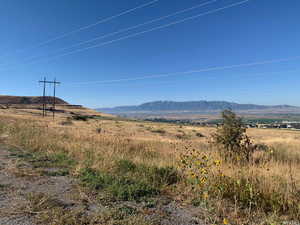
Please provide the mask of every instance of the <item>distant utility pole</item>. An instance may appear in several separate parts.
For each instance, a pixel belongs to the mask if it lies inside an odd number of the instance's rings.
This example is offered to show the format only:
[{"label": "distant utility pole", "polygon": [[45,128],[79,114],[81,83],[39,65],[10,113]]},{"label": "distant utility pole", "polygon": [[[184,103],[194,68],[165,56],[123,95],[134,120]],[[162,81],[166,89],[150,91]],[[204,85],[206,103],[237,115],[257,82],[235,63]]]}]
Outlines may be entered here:
[{"label": "distant utility pole", "polygon": [[46,115],[46,109],[47,111],[46,104],[47,106],[46,97],[46,84],[53,84],[53,100],[52,104],[53,104],[52,108],[53,116],[53,120],[55,117],[55,113],[56,97],[56,85],[61,84],[61,82],[57,82],[55,77],[54,81],[47,81],[45,76],[44,79],[45,80],[39,81],[39,83],[43,83],[43,117],[47,116]]},{"label": "distant utility pole", "polygon": [[53,111],[53,120],[55,117],[55,112],[56,98],[56,85],[61,84],[61,82],[57,82],[56,79],[57,78],[54,78],[53,85],[54,89],[53,90],[53,109],[52,107]]}]

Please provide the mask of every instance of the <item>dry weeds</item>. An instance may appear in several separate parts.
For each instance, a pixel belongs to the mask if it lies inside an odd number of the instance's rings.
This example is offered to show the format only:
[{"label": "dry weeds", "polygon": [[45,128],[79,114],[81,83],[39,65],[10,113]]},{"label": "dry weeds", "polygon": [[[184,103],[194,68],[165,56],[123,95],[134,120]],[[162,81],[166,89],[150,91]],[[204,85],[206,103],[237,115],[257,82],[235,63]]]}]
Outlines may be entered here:
[{"label": "dry weeds", "polygon": [[[121,160],[127,160],[138,165],[154,166],[159,168],[172,167],[177,167],[181,153],[186,153],[187,149],[194,149],[222,161],[214,150],[208,146],[209,138],[215,128],[208,128],[188,126],[180,126],[172,124],[119,120],[115,118],[98,118],[85,121],[74,121],[69,125],[63,125],[62,121],[66,120],[67,116],[60,114],[55,122],[49,118],[43,119],[22,112],[17,115],[2,113],[0,117],[0,132],[5,135],[9,135],[5,139],[6,144],[35,152],[41,152],[47,155],[58,155],[63,154],[77,162],[70,172],[77,176],[83,168],[88,168],[115,174],[117,162]],[[259,180],[256,184],[260,192],[266,194],[277,193],[287,201],[293,200],[289,190],[294,189],[299,192],[300,182],[300,132],[285,130],[249,129],[248,134],[258,144],[267,144],[272,150],[272,156],[263,163],[258,163],[263,154],[257,153],[256,157],[258,161],[245,168],[227,163],[222,163],[220,169],[225,176],[230,177],[236,180],[240,179],[242,170],[243,177],[249,180]],[[220,199],[214,204],[206,204],[203,217],[211,218],[209,222],[222,222],[225,217],[233,224],[250,224],[255,217],[255,223],[268,224],[284,221],[297,220],[296,213],[292,215],[270,210],[270,212],[262,212],[259,207],[247,214],[247,209],[240,206],[225,199]],[[163,192],[185,202],[195,199],[195,194],[187,187],[186,182],[182,181],[175,186],[163,188]],[[184,133],[189,138],[177,138]],[[205,137],[199,137],[196,133],[201,133]],[[152,132],[161,130],[165,132]]]}]

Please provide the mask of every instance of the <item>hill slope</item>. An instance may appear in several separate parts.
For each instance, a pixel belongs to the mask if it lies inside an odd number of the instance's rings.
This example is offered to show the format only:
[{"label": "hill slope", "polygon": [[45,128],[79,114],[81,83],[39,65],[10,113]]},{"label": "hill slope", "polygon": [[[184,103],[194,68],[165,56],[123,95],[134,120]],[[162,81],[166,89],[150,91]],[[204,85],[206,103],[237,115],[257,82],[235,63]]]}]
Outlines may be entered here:
[{"label": "hill slope", "polygon": [[[43,97],[41,96],[16,96],[0,95],[0,104],[39,104],[43,104]],[[55,100],[56,104],[58,104],[67,105],[68,103],[61,99],[56,97]],[[47,104],[52,104],[53,102],[53,97],[46,96],[45,99]]]}]

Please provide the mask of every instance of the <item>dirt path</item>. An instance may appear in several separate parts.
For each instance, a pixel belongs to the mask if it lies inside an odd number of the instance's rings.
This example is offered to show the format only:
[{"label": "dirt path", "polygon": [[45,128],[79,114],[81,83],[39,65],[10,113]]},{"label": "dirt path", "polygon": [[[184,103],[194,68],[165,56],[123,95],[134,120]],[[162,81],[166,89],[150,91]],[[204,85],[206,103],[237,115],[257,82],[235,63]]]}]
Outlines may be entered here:
[{"label": "dirt path", "polygon": [[[59,168],[36,168],[27,161],[22,158],[19,153],[9,151],[7,148],[0,146],[0,225],[26,225],[47,224],[51,225],[78,224],[134,224],[141,225],[145,224],[158,225],[186,225],[205,224],[195,217],[197,211],[189,209],[183,209],[170,199],[160,199],[154,207],[146,207],[144,203],[128,202],[117,202],[111,203],[91,198],[87,192],[83,191],[75,178],[58,174]],[[117,213],[120,218],[114,218]],[[53,176],[48,174],[56,174]]]},{"label": "dirt path", "polygon": [[19,158],[18,155],[9,151],[5,148],[1,146],[0,151],[0,225],[30,225],[34,224],[34,217],[45,209],[46,207],[42,207],[41,201],[49,201],[49,199],[57,199],[62,204],[64,209],[72,209],[77,207],[79,202],[74,201],[73,196],[76,191],[76,181],[70,177],[64,176],[44,176],[45,172],[52,172],[56,170],[55,168],[42,168],[44,169],[35,168],[27,162]]}]

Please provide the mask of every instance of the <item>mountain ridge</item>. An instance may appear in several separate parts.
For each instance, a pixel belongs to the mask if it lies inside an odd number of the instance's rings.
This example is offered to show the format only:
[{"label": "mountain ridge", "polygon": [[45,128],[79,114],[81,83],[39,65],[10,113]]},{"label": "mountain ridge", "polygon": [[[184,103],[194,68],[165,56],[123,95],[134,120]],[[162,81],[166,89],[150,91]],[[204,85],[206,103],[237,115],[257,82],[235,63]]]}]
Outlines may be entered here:
[{"label": "mountain ridge", "polygon": [[154,112],[175,111],[179,111],[183,112],[188,111],[219,111],[227,109],[230,109],[238,111],[241,110],[263,110],[278,109],[282,110],[287,109],[287,110],[294,109],[300,111],[300,107],[288,105],[270,105],[248,104],[241,104],[233,102],[223,101],[208,101],[203,100],[199,101],[185,101],[181,102],[177,101],[157,101],[147,102],[139,105],[125,106],[119,106],[111,108],[99,108],[95,110],[114,113],[131,112],[131,111],[140,112],[146,111],[147,112]]}]

